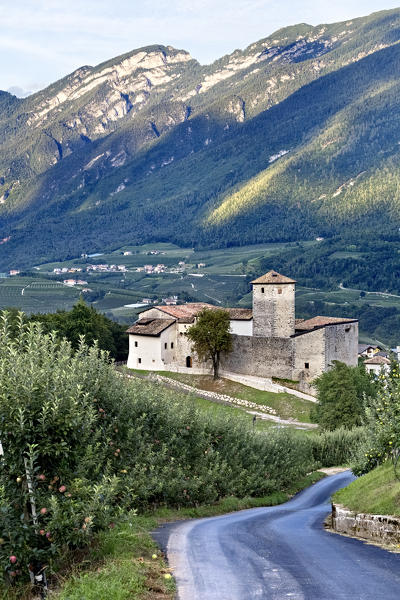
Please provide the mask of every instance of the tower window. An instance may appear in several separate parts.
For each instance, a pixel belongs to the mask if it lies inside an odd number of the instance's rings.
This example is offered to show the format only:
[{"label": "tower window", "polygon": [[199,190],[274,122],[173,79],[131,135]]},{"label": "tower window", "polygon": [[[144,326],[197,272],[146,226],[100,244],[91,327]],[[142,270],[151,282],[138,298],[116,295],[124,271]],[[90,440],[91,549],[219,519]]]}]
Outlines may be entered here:
[{"label": "tower window", "polygon": [[136,340],[134,345],[136,346],[134,347],[138,347],[138,343]]},{"label": "tower window", "polygon": [[307,361],[304,365],[305,369],[309,369],[309,364]]},{"label": "tower window", "polygon": [[164,349],[167,349],[167,343],[164,343]]},{"label": "tower window", "polygon": [[171,349],[173,349],[174,345],[173,341],[172,343],[171,341]]},{"label": "tower window", "polygon": [[282,294],[282,289],[280,288],[278,288],[278,294]]},{"label": "tower window", "polygon": [[261,293],[264,293],[264,287],[261,288]]},{"label": "tower window", "polygon": [[142,360],[141,358],[138,358],[138,364],[141,364]]}]

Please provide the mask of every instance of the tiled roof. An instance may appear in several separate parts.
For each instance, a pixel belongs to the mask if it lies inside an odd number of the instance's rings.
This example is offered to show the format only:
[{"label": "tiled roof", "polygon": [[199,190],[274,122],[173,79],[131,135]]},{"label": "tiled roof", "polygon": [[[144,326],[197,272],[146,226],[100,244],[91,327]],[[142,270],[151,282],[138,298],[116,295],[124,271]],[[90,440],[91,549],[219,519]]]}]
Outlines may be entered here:
[{"label": "tiled roof", "polygon": [[259,278],[252,281],[251,284],[283,284],[296,283],[296,281],[278,273],[272,270],[267,273]]},{"label": "tiled roof", "polygon": [[239,308],[226,308],[227,311],[231,320],[250,320],[253,318],[253,314],[251,309]]},{"label": "tiled roof", "polygon": [[333,317],[317,316],[307,320],[305,320],[295,324],[296,331],[309,331],[314,329],[332,325],[350,323],[356,322],[358,320],[354,319],[343,318]]},{"label": "tiled roof", "polygon": [[210,304],[204,303],[187,303],[189,304],[170,306],[156,306],[157,309],[169,315],[174,318],[179,320],[183,319],[187,322],[191,322],[198,313],[205,308],[210,309],[215,309],[216,307]]},{"label": "tiled roof", "polygon": [[373,364],[384,365],[388,365],[390,364],[390,360],[387,358],[383,356],[375,356],[375,357],[368,359],[364,361],[364,364]]},{"label": "tiled roof", "polygon": [[377,349],[377,348],[381,349],[380,346],[368,344],[358,344],[358,352],[361,353],[370,348],[373,349]]},{"label": "tiled roof", "polygon": [[145,318],[138,321],[132,326],[127,330],[127,333],[138,335],[151,336],[158,336],[166,329],[176,321],[172,319],[157,319]]}]

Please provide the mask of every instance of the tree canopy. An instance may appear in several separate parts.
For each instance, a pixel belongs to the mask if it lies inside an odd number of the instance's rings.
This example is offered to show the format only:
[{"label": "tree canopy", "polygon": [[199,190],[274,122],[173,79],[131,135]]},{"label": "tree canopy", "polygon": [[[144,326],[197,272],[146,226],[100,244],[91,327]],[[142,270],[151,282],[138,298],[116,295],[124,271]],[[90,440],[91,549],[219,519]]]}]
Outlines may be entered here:
[{"label": "tree canopy", "polygon": [[323,429],[332,430],[342,426],[349,429],[361,424],[364,412],[365,398],[376,396],[377,390],[376,385],[366,371],[363,365],[352,367],[338,361],[334,361],[334,368],[322,374],[314,381],[317,391],[318,403],[313,411],[313,415],[315,419]]},{"label": "tree canopy", "polygon": [[221,352],[230,352],[232,348],[232,340],[230,332],[230,320],[228,312],[223,309],[203,309],[199,314],[196,323],[185,333],[193,343],[193,348],[200,360],[204,361],[211,360],[213,365],[214,379],[219,378],[219,371]]}]

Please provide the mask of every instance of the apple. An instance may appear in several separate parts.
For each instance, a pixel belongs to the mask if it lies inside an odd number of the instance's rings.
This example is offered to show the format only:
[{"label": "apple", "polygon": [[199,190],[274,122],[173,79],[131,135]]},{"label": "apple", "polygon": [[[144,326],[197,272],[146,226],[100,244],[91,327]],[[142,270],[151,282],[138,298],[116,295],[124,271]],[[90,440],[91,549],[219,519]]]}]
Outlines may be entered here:
[{"label": "apple", "polygon": [[66,487],[67,486],[63,485],[59,487],[59,491],[60,493],[64,493],[66,491]]},{"label": "apple", "polygon": [[43,515],[45,515],[47,512],[47,508],[44,507],[40,509],[40,513]]},{"label": "apple", "polygon": [[15,564],[17,561],[17,557],[15,555],[11,555],[9,559],[12,564]]}]

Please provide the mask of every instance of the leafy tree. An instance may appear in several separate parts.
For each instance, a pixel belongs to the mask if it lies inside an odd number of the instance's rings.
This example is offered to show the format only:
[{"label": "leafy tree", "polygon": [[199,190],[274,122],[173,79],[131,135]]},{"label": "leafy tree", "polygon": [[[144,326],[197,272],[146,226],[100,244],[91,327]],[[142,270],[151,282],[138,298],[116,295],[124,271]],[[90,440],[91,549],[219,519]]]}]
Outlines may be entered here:
[{"label": "leafy tree", "polygon": [[108,351],[112,357],[118,360],[124,360],[128,352],[128,340],[125,331],[125,327],[120,325],[109,319],[92,307],[87,305],[81,297],[71,311],[57,311],[56,313],[38,314],[31,317],[32,320],[41,322],[46,332],[56,331],[60,337],[64,337],[69,340],[75,349],[79,346],[81,336],[84,336],[87,344],[92,345],[96,339],[100,349]]},{"label": "leafy tree", "polygon": [[121,488],[116,474],[118,458],[109,442],[118,439],[112,408],[115,401],[120,411],[123,388],[105,353],[99,351],[96,345],[90,348],[82,342],[75,351],[65,339],[59,341],[54,333],[44,334],[39,323],[24,323],[22,314],[13,323],[14,331],[9,328],[8,314],[3,314],[0,321],[0,434],[4,455],[0,460],[0,530],[2,534],[0,545],[0,562],[2,570],[13,582],[31,560],[47,562],[64,548],[80,546],[89,542],[94,532],[107,526],[119,512]]},{"label": "leafy tree", "polygon": [[320,375],[314,382],[318,392],[318,403],[313,412],[313,417],[323,429],[333,430],[339,427],[344,427],[350,429],[361,424],[364,413],[365,399],[376,395],[377,387],[362,365],[352,367],[338,361],[334,361],[334,368]]},{"label": "leafy tree", "polygon": [[201,361],[212,360],[214,379],[219,378],[219,371],[221,352],[230,352],[232,348],[232,340],[230,332],[230,322],[229,313],[223,309],[203,309],[199,314],[196,323],[185,333],[193,343],[193,348]]},{"label": "leafy tree", "polygon": [[400,447],[400,377],[398,364],[393,364],[390,373],[380,375],[379,380],[381,384],[375,397],[369,398],[365,410],[366,416],[365,421],[367,432],[367,443],[360,446],[352,469],[357,476],[368,472],[383,462],[392,455],[393,450],[398,451]]}]

